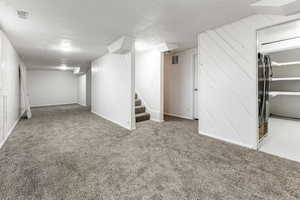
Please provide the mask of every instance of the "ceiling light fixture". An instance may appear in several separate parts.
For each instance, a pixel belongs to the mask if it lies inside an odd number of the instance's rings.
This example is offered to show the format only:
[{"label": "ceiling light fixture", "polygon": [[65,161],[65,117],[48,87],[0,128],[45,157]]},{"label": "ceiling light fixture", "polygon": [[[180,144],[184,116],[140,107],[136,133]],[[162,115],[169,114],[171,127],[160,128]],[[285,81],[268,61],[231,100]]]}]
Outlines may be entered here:
[{"label": "ceiling light fixture", "polygon": [[65,65],[61,65],[59,68],[59,69],[64,71],[68,70],[68,67]]},{"label": "ceiling light fixture", "polygon": [[61,51],[65,52],[69,52],[72,51],[73,47],[72,49],[71,41],[65,40],[63,40],[60,45],[60,47]]},{"label": "ceiling light fixture", "polygon": [[71,40],[67,40],[66,39],[62,40],[59,44],[60,45],[55,45],[51,46],[51,49],[58,51],[60,51],[66,53],[73,52],[77,52],[81,50],[79,48],[75,48],[72,44],[72,41]]},{"label": "ceiling light fixture", "polygon": [[79,74],[80,72],[80,67],[75,67],[73,71],[74,74]]},{"label": "ceiling light fixture", "polygon": [[29,12],[22,10],[17,10],[17,14],[19,18],[24,19],[28,19],[29,15]]}]

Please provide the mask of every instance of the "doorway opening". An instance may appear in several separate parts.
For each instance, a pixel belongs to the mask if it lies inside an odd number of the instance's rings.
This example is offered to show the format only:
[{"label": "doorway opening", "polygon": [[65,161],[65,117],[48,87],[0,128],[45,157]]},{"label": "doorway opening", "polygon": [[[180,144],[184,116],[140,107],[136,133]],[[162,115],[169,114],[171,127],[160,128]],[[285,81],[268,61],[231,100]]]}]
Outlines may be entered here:
[{"label": "doorway opening", "polygon": [[272,154],[292,160],[300,161],[300,136],[299,132],[300,128],[300,45],[300,37],[298,37],[298,26],[299,20],[286,23],[258,30],[257,34],[258,44],[257,50],[258,54],[257,60],[258,66],[258,139],[258,150]]},{"label": "doorway opening", "polygon": [[191,120],[198,120],[198,92],[199,94],[198,85],[198,76],[199,72],[198,65],[198,58],[196,49],[190,49],[180,52],[173,52],[165,53],[164,58],[164,83],[163,81],[164,87],[163,93],[164,101],[164,108],[165,120],[171,117],[181,118]]},{"label": "doorway opening", "polygon": [[198,58],[197,54],[194,54],[193,57],[193,89],[193,115],[194,119],[198,120],[198,105],[199,99],[198,101],[199,83],[198,79],[199,77],[199,73],[198,62]]}]

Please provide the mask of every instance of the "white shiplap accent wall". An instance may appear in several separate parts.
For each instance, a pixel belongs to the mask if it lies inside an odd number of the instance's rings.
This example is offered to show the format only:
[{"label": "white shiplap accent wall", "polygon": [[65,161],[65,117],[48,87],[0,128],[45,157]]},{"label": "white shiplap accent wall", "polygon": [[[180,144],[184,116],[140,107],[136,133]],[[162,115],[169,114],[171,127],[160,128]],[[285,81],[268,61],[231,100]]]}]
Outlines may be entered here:
[{"label": "white shiplap accent wall", "polygon": [[0,30],[0,39],[1,43],[0,58],[0,77],[1,75],[0,82],[0,115],[0,149],[12,132],[19,120],[20,116],[24,111],[21,104],[20,98],[19,75],[19,65],[24,65],[18,54],[6,36],[3,31]]},{"label": "white shiplap accent wall", "polygon": [[198,37],[199,71],[199,133],[229,142],[252,148],[256,148],[257,144],[257,94],[256,46],[256,30],[268,26],[290,20],[300,16],[294,16],[290,17],[276,16],[255,15],[243,19],[234,23],[201,33]]},{"label": "white shiplap accent wall", "polygon": [[107,54],[103,56],[92,62],[92,104],[91,106],[92,112],[123,127],[129,129],[135,129],[135,114],[133,113],[134,109],[134,76],[135,78],[134,52],[132,51],[125,54]]}]

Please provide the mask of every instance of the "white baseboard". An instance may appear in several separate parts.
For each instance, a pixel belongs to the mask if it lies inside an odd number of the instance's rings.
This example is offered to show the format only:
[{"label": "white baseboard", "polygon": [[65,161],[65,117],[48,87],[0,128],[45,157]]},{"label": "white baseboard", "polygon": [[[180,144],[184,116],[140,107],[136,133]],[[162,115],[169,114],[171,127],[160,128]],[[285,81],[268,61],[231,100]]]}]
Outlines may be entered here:
[{"label": "white baseboard", "polygon": [[1,149],[7,140],[14,130],[20,120],[24,113],[22,113],[15,122],[12,126],[7,133],[6,137],[4,139],[0,144],[0,149]]},{"label": "white baseboard", "polygon": [[165,120],[161,119],[161,113],[158,111],[153,110],[149,109],[146,108],[146,112],[149,112],[150,114],[150,120],[153,121],[158,122],[162,122]]},{"label": "white baseboard", "polygon": [[32,108],[44,107],[53,106],[63,106],[68,105],[79,104],[76,102],[72,103],[68,103],[60,104],[48,104],[34,105],[29,106]]},{"label": "white baseboard", "polygon": [[236,145],[251,149],[256,149],[256,148],[249,145],[248,145],[238,142],[226,139],[210,134],[203,132],[200,130],[199,129],[199,134],[202,135],[204,135],[211,138],[225,142]]},{"label": "white baseboard", "polygon": [[130,127],[124,126],[124,125],[114,120],[110,119],[110,118],[100,114],[94,111],[91,111],[92,113],[100,117],[112,122],[122,127],[123,128],[130,130],[134,130]]},{"label": "white baseboard", "polygon": [[158,123],[166,122],[164,120],[160,120],[151,118],[150,120],[156,122],[160,122]]},{"label": "white baseboard", "polygon": [[194,120],[194,119],[186,116],[175,114],[168,113],[164,113],[165,115],[174,117],[186,119],[190,120]]}]

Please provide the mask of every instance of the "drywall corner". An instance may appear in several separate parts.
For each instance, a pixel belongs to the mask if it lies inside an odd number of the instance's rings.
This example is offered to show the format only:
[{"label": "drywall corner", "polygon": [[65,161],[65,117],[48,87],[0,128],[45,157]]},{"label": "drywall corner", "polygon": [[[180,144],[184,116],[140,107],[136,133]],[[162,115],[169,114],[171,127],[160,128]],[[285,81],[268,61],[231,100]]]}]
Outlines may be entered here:
[{"label": "drywall corner", "polygon": [[135,129],[134,99],[134,94],[135,90],[134,85],[134,66],[135,56],[132,43],[132,50],[124,54],[112,54],[108,53],[103,56],[92,62],[92,102],[92,111],[98,115],[111,121],[125,128],[130,130]]}]

